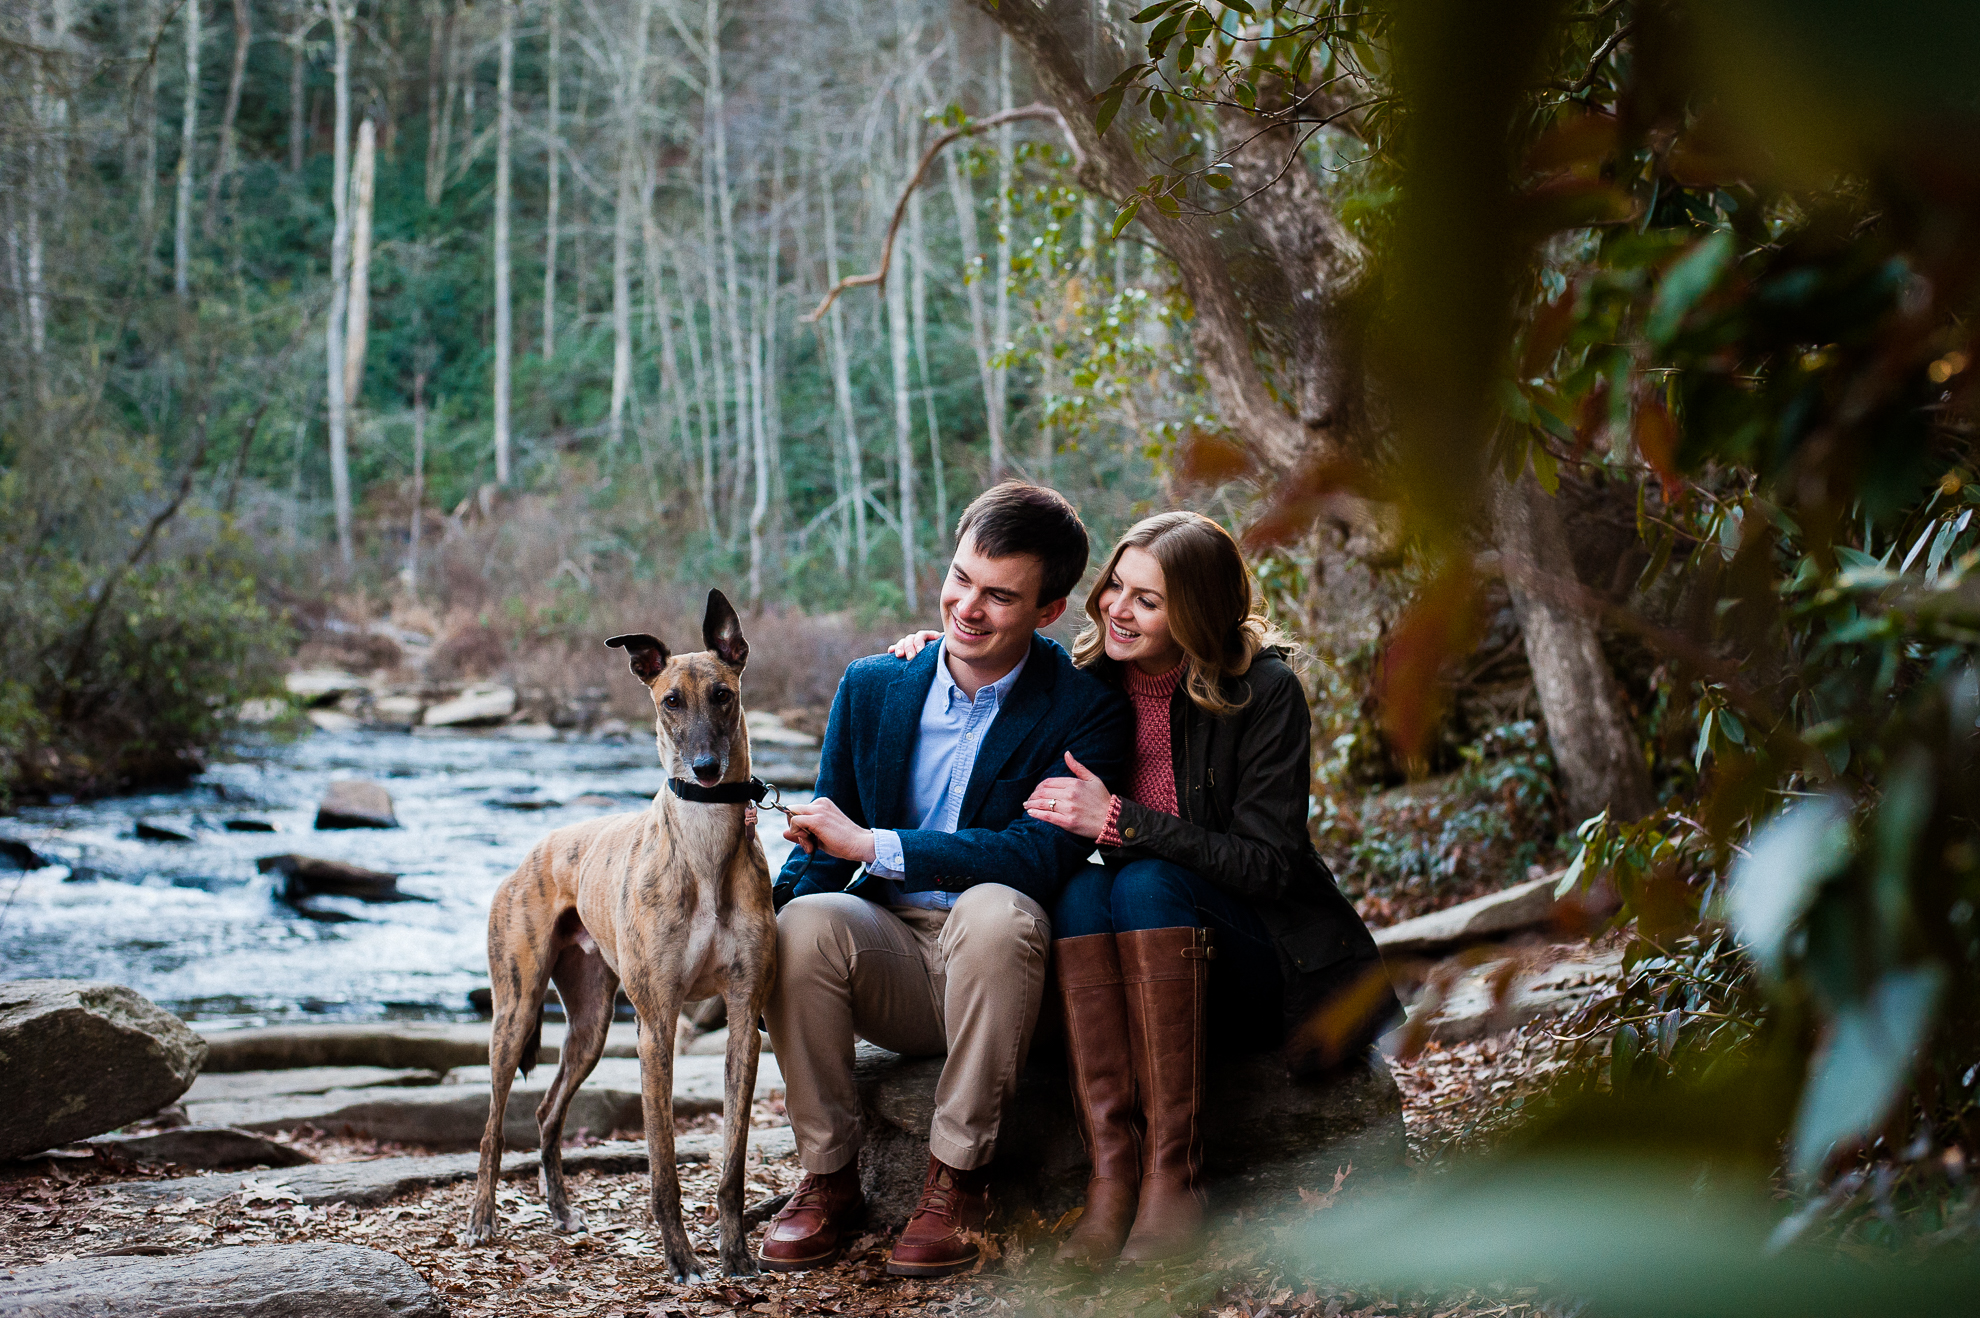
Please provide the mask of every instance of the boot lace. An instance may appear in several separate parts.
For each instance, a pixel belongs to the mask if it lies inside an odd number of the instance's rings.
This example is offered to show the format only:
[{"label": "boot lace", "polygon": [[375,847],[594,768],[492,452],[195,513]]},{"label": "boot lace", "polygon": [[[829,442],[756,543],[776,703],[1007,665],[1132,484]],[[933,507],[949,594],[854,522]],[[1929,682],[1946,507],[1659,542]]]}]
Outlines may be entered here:
[{"label": "boot lace", "polygon": [[952,1224],[958,1221],[959,1189],[947,1168],[942,1168],[930,1175],[924,1187],[917,1213],[939,1217]]}]

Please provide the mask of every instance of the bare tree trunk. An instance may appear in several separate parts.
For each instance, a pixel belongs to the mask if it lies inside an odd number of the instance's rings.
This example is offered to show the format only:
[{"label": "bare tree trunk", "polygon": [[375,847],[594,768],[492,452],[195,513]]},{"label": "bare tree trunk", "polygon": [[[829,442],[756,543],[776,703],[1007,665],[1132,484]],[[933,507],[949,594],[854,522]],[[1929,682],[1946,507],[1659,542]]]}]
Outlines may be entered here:
[{"label": "bare tree trunk", "polygon": [[[835,397],[844,435],[850,485],[850,517],[858,576],[864,580],[868,555],[868,546],[862,454],[850,384],[849,358],[841,303],[836,299],[828,313],[831,367]],[[828,286],[836,286],[840,278],[832,180],[824,165],[827,158],[824,139],[821,133],[819,150],[822,205]]]},{"label": "bare tree trunk", "polygon": [[496,483],[506,485],[510,477],[512,320],[510,276],[511,144],[512,133],[515,0],[502,0],[499,50],[494,235],[494,291],[495,341],[493,418]]},{"label": "bare tree trunk", "polygon": [[973,351],[977,362],[979,385],[983,398],[991,460],[991,484],[1000,478],[1005,447],[1002,412],[992,362],[992,351],[982,290],[983,266],[972,188],[962,170],[957,151],[944,153],[951,195],[962,246],[964,288]]},{"label": "bare tree trunk", "polygon": [[911,314],[915,351],[928,434],[938,544],[946,550],[948,531],[948,507],[941,439],[928,350],[927,282],[928,262],[919,191],[910,196],[909,222],[911,273]]},{"label": "bare tree trunk", "polygon": [[429,206],[436,203],[432,192],[433,181],[442,168],[442,101],[448,63],[448,40],[452,26],[452,11],[443,0],[426,0],[429,36],[426,83],[428,131],[424,175]]},{"label": "bare tree trunk", "polygon": [[184,0],[183,19],[186,82],[182,115],[181,149],[177,172],[174,259],[174,293],[181,300],[189,298],[191,224],[194,189],[194,152],[196,144],[199,78],[199,50],[201,35],[199,0]]},{"label": "bare tree trunk", "polygon": [[233,0],[235,40],[229,86],[221,123],[216,167],[210,179],[207,201],[202,220],[202,235],[209,241],[214,237],[223,186],[237,166],[236,127],[252,33],[249,0]]},{"label": "bare tree trunk", "polygon": [[707,365],[712,389],[709,406],[712,414],[711,447],[704,464],[708,478],[709,528],[712,541],[721,538],[715,493],[720,450],[725,451],[731,446],[726,428],[729,422],[727,370],[722,343],[723,311],[719,262],[717,199],[712,160],[705,153],[703,161],[703,228],[702,261],[708,324]]},{"label": "bare tree trunk", "polygon": [[[305,81],[307,63],[305,45],[307,36],[317,20],[306,11],[299,17],[297,27],[286,39],[291,55],[287,146],[289,173],[298,175],[303,167],[307,133]],[[156,77],[155,68],[152,74],[152,97],[155,103]]]},{"label": "bare tree trunk", "polygon": [[613,368],[609,417],[610,441],[615,447],[623,441],[627,400],[631,385],[632,362],[631,281],[633,219],[640,209],[637,187],[640,156],[639,112],[641,108],[652,11],[652,0],[638,0],[631,52],[620,56],[622,63],[616,95],[619,143],[613,234]]},{"label": "bare tree trunk", "polygon": [[[1015,185],[1013,125],[1005,124],[998,129],[997,146],[998,169],[996,275],[992,352],[999,356],[1008,351],[1010,328],[1009,291],[1012,261],[1012,189]],[[1008,366],[994,363],[990,369],[994,399],[991,405],[999,420],[993,438],[989,483],[995,485],[1004,478],[1007,458],[1003,443],[1002,422],[1007,413]],[[1008,34],[999,34],[999,110],[1013,108],[1011,80],[1012,41]]]},{"label": "bare tree trunk", "polygon": [[762,276],[764,289],[752,352],[752,374],[755,483],[754,500],[749,521],[750,570],[749,589],[751,601],[761,600],[764,554],[763,528],[770,508],[772,477],[772,406],[770,400],[775,391],[774,339],[779,263],[778,228],[774,218],[781,197],[783,158],[781,150],[774,151],[768,212],[770,216]]},{"label": "bare tree trunk", "polygon": [[547,185],[544,251],[544,278],[541,356],[547,361],[555,354],[557,262],[558,257],[561,160],[560,93],[561,36],[560,27],[561,0],[546,0],[547,20]]},{"label": "bare tree trunk", "polygon": [[[140,268],[147,289],[153,273],[157,235],[156,225],[157,177],[159,161],[158,136],[160,128],[158,98],[159,68],[155,53],[146,61],[143,100],[141,110],[144,127],[144,136],[140,152],[138,218],[140,249]],[[148,41],[156,32],[159,19],[159,0],[144,0],[145,37]]]},{"label": "bare tree trunk", "polygon": [[710,151],[713,163],[723,287],[723,303],[735,389],[732,408],[736,461],[731,489],[730,540],[734,539],[742,520],[740,503],[751,452],[744,442],[748,431],[748,401],[745,390],[748,373],[740,278],[734,220],[734,195],[728,174],[726,96],[722,59],[720,0],[707,0],[704,42],[707,65],[705,89],[711,133]]},{"label": "bare tree trunk", "polygon": [[454,0],[447,11],[442,34],[445,50],[445,80],[437,124],[429,123],[428,164],[425,179],[426,198],[429,206],[437,206],[444,192],[449,165],[448,158],[452,144],[455,107],[460,97],[463,59],[460,29],[465,0]]},{"label": "bare tree trunk", "polygon": [[346,572],[354,567],[351,490],[348,456],[349,407],[344,387],[344,355],[350,285],[350,217],[349,213],[350,149],[350,13],[346,0],[324,0],[333,27],[335,108],[333,127],[333,169],[332,192],[334,221],[331,254],[332,296],[326,331],[326,400],[328,415],[333,504],[340,557]]},{"label": "bare tree trunk", "polygon": [[376,165],[376,129],[369,116],[359,125],[351,183],[351,275],[347,320],[343,388],[347,409],[355,409],[360,398],[368,343],[369,309],[369,267],[371,254]]},{"label": "bare tree trunk", "polygon": [[[902,576],[906,610],[911,615],[918,610],[915,496],[916,471],[915,467],[910,366],[910,327],[908,323],[908,281],[897,277],[886,280],[886,305],[894,399],[899,535],[902,560]],[[912,169],[915,156],[911,142],[903,142],[904,176]],[[875,214],[886,215],[887,207],[875,205]]]},{"label": "bare tree trunk", "polygon": [[407,593],[414,601],[418,599],[419,561],[424,483],[423,473],[426,420],[426,407],[424,393],[427,372],[420,370],[414,375],[414,446],[412,492],[407,561],[404,574]]},{"label": "bare tree trunk", "polygon": [[1618,683],[1601,648],[1595,620],[1584,606],[1558,504],[1528,472],[1511,484],[1493,477],[1492,508],[1495,537],[1572,819],[1575,823],[1606,810],[1618,821],[1636,821],[1656,807],[1647,767]]}]

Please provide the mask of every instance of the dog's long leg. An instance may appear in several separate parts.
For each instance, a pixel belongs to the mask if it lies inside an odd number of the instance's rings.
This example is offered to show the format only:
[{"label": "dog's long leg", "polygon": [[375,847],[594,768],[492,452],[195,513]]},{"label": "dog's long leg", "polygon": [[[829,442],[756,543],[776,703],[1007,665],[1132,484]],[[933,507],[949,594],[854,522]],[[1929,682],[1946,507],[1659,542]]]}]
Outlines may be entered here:
[{"label": "dog's long leg", "polygon": [[760,1058],[756,1024],[764,1001],[763,975],[732,977],[724,995],[729,1021],[724,1080],[723,1158],[717,1198],[720,1221],[720,1251],[725,1271],[731,1275],[751,1274],[758,1270],[749,1248],[743,1214],[745,1166],[755,1084]]},{"label": "dog's long leg", "polygon": [[536,889],[536,868],[544,861],[534,853],[495,893],[489,923],[489,963],[494,1012],[489,1054],[491,1073],[490,1109],[482,1140],[468,1239],[474,1245],[492,1240],[497,1231],[496,1186],[499,1179],[506,1106],[515,1072],[536,1029],[549,978],[549,950],[553,936],[552,920],[532,907],[530,895]]},{"label": "dog's long leg", "polygon": [[541,1184],[553,1223],[559,1231],[576,1232],[586,1230],[583,1212],[569,1205],[559,1142],[568,1110],[579,1086],[590,1075],[605,1048],[619,982],[595,947],[572,945],[561,950],[551,974],[565,1007],[568,1029],[555,1080],[536,1110],[541,1150]]},{"label": "dog's long leg", "polygon": [[651,1206],[676,1281],[694,1285],[703,1280],[697,1258],[682,1219],[680,1186],[676,1156],[673,1098],[675,1036],[683,994],[675,968],[643,965],[625,981],[628,993],[643,1023],[639,1037],[643,1108],[651,1181]]}]

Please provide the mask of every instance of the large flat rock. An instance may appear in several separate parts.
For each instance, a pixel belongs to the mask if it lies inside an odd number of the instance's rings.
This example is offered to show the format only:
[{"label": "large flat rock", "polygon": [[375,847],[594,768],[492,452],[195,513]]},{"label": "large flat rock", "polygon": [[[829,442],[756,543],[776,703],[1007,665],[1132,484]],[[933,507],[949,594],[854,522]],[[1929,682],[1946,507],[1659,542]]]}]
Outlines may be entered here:
[{"label": "large flat rock", "polygon": [[98,1136],[87,1143],[91,1147],[103,1150],[137,1163],[158,1163],[208,1170],[262,1166],[274,1168],[307,1165],[313,1161],[305,1152],[258,1134],[227,1127],[192,1125],[152,1133]]},{"label": "large flat rock", "polygon": [[[1405,1153],[1401,1097],[1384,1058],[1372,1053],[1318,1081],[1292,1081],[1275,1054],[1215,1060],[1209,1068],[1204,1110],[1213,1116],[1206,1126],[1205,1175],[1213,1196],[1255,1207],[1329,1184],[1334,1170],[1351,1162],[1361,1171],[1399,1166]],[[935,1091],[945,1058],[908,1059],[861,1043],[854,1065],[867,1139],[859,1165],[873,1225],[884,1230],[901,1225],[915,1206],[926,1170]],[[1048,1219],[1081,1203],[1090,1166],[1078,1130],[1067,1075],[1035,1057],[1002,1124],[992,1178],[993,1198],[1000,1216],[1036,1210]]]},{"label": "large flat rock", "polygon": [[183,1102],[189,1104],[226,1100],[256,1099],[284,1095],[324,1094],[333,1090],[439,1084],[442,1074],[422,1069],[397,1069],[362,1067],[313,1067],[288,1070],[215,1073],[202,1073],[184,1095]]},{"label": "large flat rock", "polygon": [[[491,1025],[486,1022],[375,1022],[283,1025],[238,1029],[219,1029],[205,1035],[209,1048],[204,1073],[254,1071],[325,1067],[363,1067],[444,1072],[457,1067],[487,1065]],[[610,1027],[605,1058],[637,1057],[637,1029],[627,1022]],[[540,1061],[546,1065],[558,1062],[565,1025],[545,1023]]]},{"label": "large flat rock", "polygon": [[367,780],[351,779],[335,781],[330,784],[319,806],[314,826],[320,830],[398,827],[390,794],[381,784]]},{"label": "large flat rock", "polygon": [[306,1318],[445,1318],[446,1308],[418,1272],[396,1255],[351,1244],[306,1244],[222,1247],[186,1255],[84,1258],[20,1269],[0,1278],[0,1313],[49,1318]]},{"label": "large flat rock", "polygon": [[[141,1202],[217,1202],[234,1195],[273,1196],[313,1206],[342,1202],[358,1206],[376,1206],[410,1193],[475,1178],[479,1154],[459,1153],[306,1166],[277,1172],[227,1173],[120,1184],[117,1189],[123,1197]],[[563,1150],[566,1170],[621,1174],[647,1171],[649,1164],[645,1141],[620,1141]],[[771,1160],[795,1156],[795,1144],[789,1126],[751,1131],[751,1156]],[[682,1135],[676,1142],[676,1165],[706,1163],[721,1156],[720,1133]],[[518,1151],[504,1154],[501,1173],[506,1180],[535,1174],[541,1163],[536,1151]]]},{"label": "large flat rock", "polygon": [[124,986],[84,981],[42,979],[0,983],[0,1071],[7,1100],[0,1104],[0,1161],[111,1131],[174,1102],[192,1083],[206,1057],[207,1044],[177,1017]]},{"label": "large flat rock", "polygon": [[1545,926],[1553,919],[1558,905],[1553,893],[1561,878],[1558,874],[1532,880],[1464,903],[1372,931],[1377,948],[1387,957],[1431,955]]},{"label": "large flat rock", "polygon": [[[253,1073],[235,1073],[208,1091],[214,1097],[189,1096],[184,1107],[194,1123],[267,1133],[310,1127],[331,1134],[449,1149],[478,1148],[489,1109],[489,1069],[481,1066],[456,1068],[439,1084],[318,1088],[324,1081],[335,1079],[339,1068],[265,1073],[266,1088],[256,1091]],[[644,1125],[638,1060],[608,1058],[601,1060],[574,1098],[564,1126],[567,1136],[586,1131],[595,1137]],[[673,1088],[676,1117],[721,1112],[725,1058],[686,1055],[676,1059]],[[538,1141],[534,1111],[554,1078],[555,1066],[539,1066],[528,1080],[517,1078],[505,1110],[504,1139],[513,1148],[534,1148]],[[761,1098],[783,1087],[774,1056],[760,1057],[755,1096]],[[309,1078],[300,1090],[291,1078],[299,1073]],[[379,1075],[375,1069],[361,1069],[358,1075]]]}]

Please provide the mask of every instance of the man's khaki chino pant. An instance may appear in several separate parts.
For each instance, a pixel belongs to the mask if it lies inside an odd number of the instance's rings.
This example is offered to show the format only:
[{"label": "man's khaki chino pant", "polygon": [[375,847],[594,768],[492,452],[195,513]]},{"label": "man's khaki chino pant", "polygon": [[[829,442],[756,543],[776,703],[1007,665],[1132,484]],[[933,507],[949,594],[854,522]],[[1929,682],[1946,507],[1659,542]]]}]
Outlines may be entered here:
[{"label": "man's khaki chino pant", "polygon": [[811,1174],[838,1171],[854,1160],[860,1144],[860,1107],[852,1072],[855,1036],[906,1056],[948,1055],[938,1087],[930,1143],[934,1156],[960,1170],[981,1167],[993,1158],[1000,1120],[1016,1088],[1040,1005],[1050,944],[1050,920],[1041,905],[1008,886],[982,883],[962,893],[950,911],[881,906],[851,894],[821,894],[795,898],[778,916],[777,978],[766,1012],[801,1164]]}]

